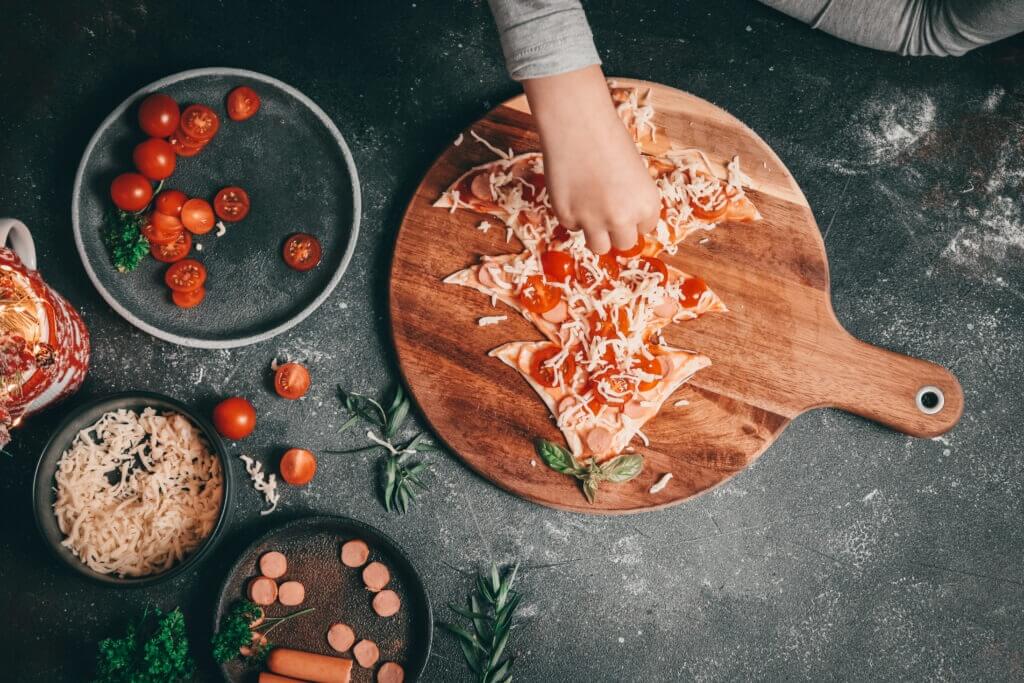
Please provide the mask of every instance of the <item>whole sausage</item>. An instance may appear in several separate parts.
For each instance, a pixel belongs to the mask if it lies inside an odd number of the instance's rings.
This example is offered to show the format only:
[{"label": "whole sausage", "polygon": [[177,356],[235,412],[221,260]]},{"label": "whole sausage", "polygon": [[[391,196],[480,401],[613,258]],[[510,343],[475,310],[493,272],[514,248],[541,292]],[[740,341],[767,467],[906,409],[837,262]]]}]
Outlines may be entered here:
[{"label": "whole sausage", "polygon": [[270,653],[267,659],[267,666],[274,673],[316,683],[349,683],[351,676],[352,660],[312,653],[288,648],[276,647]]},{"label": "whole sausage", "polygon": [[300,680],[268,672],[260,672],[258,679],[258,683],[303,683]]}]

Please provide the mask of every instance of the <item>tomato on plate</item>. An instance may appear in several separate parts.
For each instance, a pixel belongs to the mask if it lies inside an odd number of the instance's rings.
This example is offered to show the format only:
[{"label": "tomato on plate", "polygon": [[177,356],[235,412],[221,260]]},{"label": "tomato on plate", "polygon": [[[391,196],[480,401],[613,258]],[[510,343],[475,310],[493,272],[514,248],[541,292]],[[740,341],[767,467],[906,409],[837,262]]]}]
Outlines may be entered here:
[{"label": "tomato on plate", "polygon": [[150,213],[149,218],[157,231],[166,234],[172,234],[176,235],[183,230],[183,226],[181,220],[175,216],[162,213],[158,211],[154,211]]},{"label": "tomato on plate", "polygon": [[222,401],[214,408],[212,417],[215,428],[223,437],[236,441],[245,438],[254,431],[256,424],[256,411],[250,402],[242,397],[232,397]]},{"label": "tomato on plate", "polygon": [[134,149],[132,157],[136,167],[141,174],[152,180],[162,180],[173,174],[177,158],[173,148],[167,141],[160,138],[152,137],[138,144]]},{"label": "tomato on plate", "polygon": [[681,287],[681,292],[683,296],[682,305],[686,308],[694,308],[698,305],[703,294],[708,290],[708,286],[704,280],[698,277],[690,276],[683,280]]},{"label": "tomato on plate", "polygon": [[226,107],[229,118],[235,121],[244,121],[256,114],[262,104],[259,96],[251,87],[245,86],[240,86],[231,91],[227,98],[227,105]]},{"label": "tomato on plate", "polygon": [[549,281],[564,282],[568,282],[574,273],[575,267],[574,259],[566,252],[558,251],[546,251],[541,256],[541,262],[544,273]]},{"label": "tomato on plate", "polygon": [[664,261],[656,257],[641,257],[639,265],[640,269],[645,270],[651,273],[656,273],[660,275],[660,283],[663,287],[668,281],[668,271],[667,266]]},{"label": "tomato on plate", "polygon": [[690,203],[694,216],[705,221],[716,221],[722,219],[728,211],[729,203],[722,181],[715,177],[701,171],[694,171],[691,182],[701,179],[716,185],[715,191],[709,196],[703,197],[699,200],[691,196]]},{"label": "tomato on plate", "polygon": [[194,141],[207,142],[215,136],[219,129],[220,122],[219,117],[214,110],[204,104],[192,104],[182,112],[179,127],[182,132]]},{"label": "tomato on plate", "polygon": [[530,311],[534,313],[542,314],[555,308],[561,299],[561,292],[558,288],[545,284],[540,275],[533,275],[528,277],[518,297],[520,302]]},{"label": "tomato on plate", "polygon": [[[543,386],[551,388],[558,386],[555,376],[554,368],[549,367],[544,364],[561,352],[561,348],[553,344],[552,345],[540,348],[533,353],[530,360],[530,376]],[[576,362],[571,352],[561,365],[561,377],[564,385],[569,385],[576,371]]]},{"label": "tomato on plate", "polygon": [[639,391],[647,391],[656,387],[660,382],[663,377],[663,369],[660,362],[657,358],[648,358],[642,354],[636,357],[636,367],[646,374],[656,375],[657,379],[647,381],[641,380],[638,384]]},{"label": "tomato on plate", "polygon": [[317,462],[313,453],[305,449],[293,448],[286,451],[282,457],[279,466],[281,476],[289,485],[302,486],[309,483],[315,475],[317,467]]},{"label": "tomato on plate", "polygon": [[172,264],[165,274],[165,282],[171,290],[185,292],[195,290],[203,286],[207,278],[207,272],[205,266],[200,262],[194,259],[185,259]]},{"label": "tomato on plate", "polygon": [[236,222],[245,218],[250,210],[250,198],[245,190],[236,186],[229,186],[220,190],[215,197],[213,206],[217,217],[228,222]]},{"label": "tomato on plate", "polygon": [[147,206],[152,198],[152,187],[149,180],[139,173],[123,173],[115,178],[111,185],[110,191],[113,202],[121,211],[136,212],[141,210]]},{"label": "tomato on plate", "polygon": [[[614,256],[612,256],[609,252],[598,257],[598,266],[605,274],[610,281],[619,277],[620,271],[620,267]],[[576,278],[583,288],[590,288],[598,281],[597,277],[589,269],[578,263],[576,266]]]},{"label": "tomato on plate", "polygon": [[299,399],[307,393],[311,383],[310,373],[303,365],[296,363],[286,363],[276,369],[274,379],[274,387],[276,392],[280,397],[291,400]]},{"label": "tomato on plate", "polygon": [[204,300],[206,293],[206,289],[202,287],[189,292],[184,292],[172,291],[172,300],[175,305],[181,308],[187,309],[195,307]]},{"label": "tomato on plate", "polygon": [[311,270],[320,262],[322,251],[320,243],[314,236],[304,233],[296,233],[289,237],[285,243],[283,250],[283,258],[287,265],[296,270],[303,272]]},{"label": "tomato on plate", "polygon": [[206,200],[198,198],[193,198],[185,202],[182,207],[181,214],[181,221],[184,227],[195,234],[204,234],[212,230],[215,224],[215,219],[213,209]]},{"label": "tomato on plate", "polygon": [[151,245],[165,245],[174,242],[180,235],[181,231],[169,231],[157,229],[151,220],[147,220],[141,230],[142,234]]},{"label": "tomato on plate", "polygon": [[178,126],[180,115],[180,110],[176,101],[168,95],[161,93],[154,93],[143,100],[139,108],[138,115],[139,124],[143,131],[152,137],[163,138],[170,136]]},{"label": "tomato on plate", "polygon": [[156,211],[165,215],[180,218],[182,206],[188,199],[187,195],[183,192],[179,190],[168,189],[161,192],[156,196],[155,207]]},{"label": "tomato on plate", "polygon": [[180,131],[176,131],[168,140],[177,155],[184,157],[192,157],[197,155],[205,147],[205,143],[194,144],[188,141],[186,137]]},{"label": "tomato on plate", "polygon": [[158,261],[165,263],[174,263],[183,259],[187,256],[191,249],[192,245],[192,238],[189,232],[182,230],[172,242],[164,243],[150,243],[150,249],[151,255]]},{"label": "tomato on plate", "polygon": [[642,235],[638,235],[638,238],[634,246],[626,250],[622,250],[614,248],[611,250],[614,255],[625,258],[631,258],[639,255],[643,252],[646,243],[645,239]]}]

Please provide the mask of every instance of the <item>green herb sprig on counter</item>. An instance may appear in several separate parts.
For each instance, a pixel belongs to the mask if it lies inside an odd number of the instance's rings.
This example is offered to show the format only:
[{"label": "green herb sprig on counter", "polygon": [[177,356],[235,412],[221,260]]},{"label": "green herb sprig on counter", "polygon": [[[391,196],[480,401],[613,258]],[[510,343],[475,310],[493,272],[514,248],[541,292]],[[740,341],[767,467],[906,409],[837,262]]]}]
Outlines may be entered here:
[{"label": "green herb sprig on counter", "polygon": [[94,683],[174,683],[191,679],[195,671],[195,665],[190,653],[185,628],[184,616],[178,608],[166,613],[154,608],[146,610],[138,622],[129,624],[123,637],[103,639],[98,645],[97,668]]},{"label": "green herb sprig on counter", "polygon": [[135,269],[149,252],[149,242],[141,231],[146,219],[144,213],[132,213],[121,211],[112,211],[108,215],[103,235],[103,240],[109,251],[115,267],[120,273],[129,272]]},{"label": "green herb sprig on counter", "polygon": [[468,598],[468,609],[449,604],[450,609],[471,622],[472,630],[450,623],[438,624],[457,638],[467,663],[479,683],[499,683],[511,681],[511,671],[514,661],[513,657],[503,658],[514,623],[515,612],[520,602],[520,595],[512,588],[518,569],[518,564],[501,576],[496,565],[492,564],[489,576],[477,575],[476,586]]},{"label": "green herb sprig on counter", "polygon": [[350,416],[340,429],[343,433],[361,419],[375,426],[381,431],[383,438],[377,436],[371,428],[365,435],[373,443],[359,448],[326,452],[340,454],[358,453],[382,448],[388,453],[383,465],[381,495],[386,511],[406,513],[418,494],[428,489],[420,477],[430,465],[422,461],[410,463],[408,458],[417,453],[439,450],[432,444],[425,441],[426,433],[420,432],[402,446],[395,446],[394,439],[409,416],[411,402],[400,384],[396,383],[388,409],[375,399],[339,388],[339,395]]},{"label": "green herb sprig on counter", "polygon": [[636,454],[620,455],[602,464],[598,464],[594,458],[588,459],[582,466],[567,449],[555,443],[542,439],[537,439],[535,444],[538,455],[550,468],[560,473],[575,477],[582,482],[583,493],[591,504],[595,503],[601,482],[620,483],[630,481],[641,472],[643,465],[643,456]]}]

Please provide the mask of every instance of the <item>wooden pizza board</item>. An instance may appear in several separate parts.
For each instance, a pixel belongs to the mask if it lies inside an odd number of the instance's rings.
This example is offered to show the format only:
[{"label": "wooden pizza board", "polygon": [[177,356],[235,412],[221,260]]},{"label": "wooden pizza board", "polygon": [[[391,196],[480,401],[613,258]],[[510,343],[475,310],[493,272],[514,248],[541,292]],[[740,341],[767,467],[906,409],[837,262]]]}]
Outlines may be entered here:
[{"label": "wooden pizza board", "polygon": [[[505,243],[504,225],[483,233],[475,228],[485,217],[462,209],[454,213],[430,206],[465,169],[494,159],[494,154],[470,136],[472,130],[499,148],[523,152],[540,150],[525,95],[501,104],[465,131],[460,145],[450,145],[428,171],[407,208],[398,236],[391,270],[390,309],[393,335],[403,376],[433,431],[473,470],[511,493],[543,505],[582,512],[619,513],[656,509],[683,501],[729,479],[763,453],[795,416],[813,408],[832,407],[858,414],[910,435],[929,438],[951,429],[963,411],[963,393],[954,375],[936,364],[881,349],[855,339],[838,322],[831,307],[827,258],[821,234],[804,195],[780,159],[760,137],[730,114],[698,97],[655,83],[619,79],[617,83],[651,89],[659,136],[651,151],[663,151],[669,140],[679,147],[701,147],[715,165],[724,165],[737,153],[752,184],[749,194],[765,218],[758,223],[723,223],[711,232],[691,235],[675,256],[662,255],[671,265],[704,278],[731,310],[668,326],[663,333],[668,343],[704,353],[714,362],[678,391],[645,429],[651,446],[633,443],[646,460],[642,474],[627,484],[603,485],[596,505],[587,504],[575,479],[550,471],[535,454],[532,442],[537,436],[564,443],[545,406],[516,371],[486,353],[505,342],[543,338],[528,321],[499,304],[497,311],[478,291],[440,283],[444,277],[477,261],[480,255],[521,251],[519,242]],[[508,313],[507,322],[479,328],[478,317]],[[675,476],[658,495],[647,492],[654,482],[669,471]],[[921,401],[930,405],[937,389],[943,405],[931,415]],[[680,398],[690,404],[673,406]]]}]

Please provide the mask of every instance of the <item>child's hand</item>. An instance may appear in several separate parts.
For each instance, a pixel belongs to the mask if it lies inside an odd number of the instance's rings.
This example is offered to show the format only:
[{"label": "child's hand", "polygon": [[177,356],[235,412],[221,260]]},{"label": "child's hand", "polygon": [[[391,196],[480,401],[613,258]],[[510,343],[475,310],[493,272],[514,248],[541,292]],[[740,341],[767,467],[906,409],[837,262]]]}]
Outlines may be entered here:
[{"label": "child's hand", "polygon": [[656,226],[660,209],[659,193],[648,173],[629,134],[616,114],[603,74],[597,65],[565,74],[523,81],[524,86],[541,135],[546,178],[553,206],[560,221],[568,228],[583,228],[590,248],[600,255],[612,248],[628,249],[636,243],[638,232],[646,234]]}]

